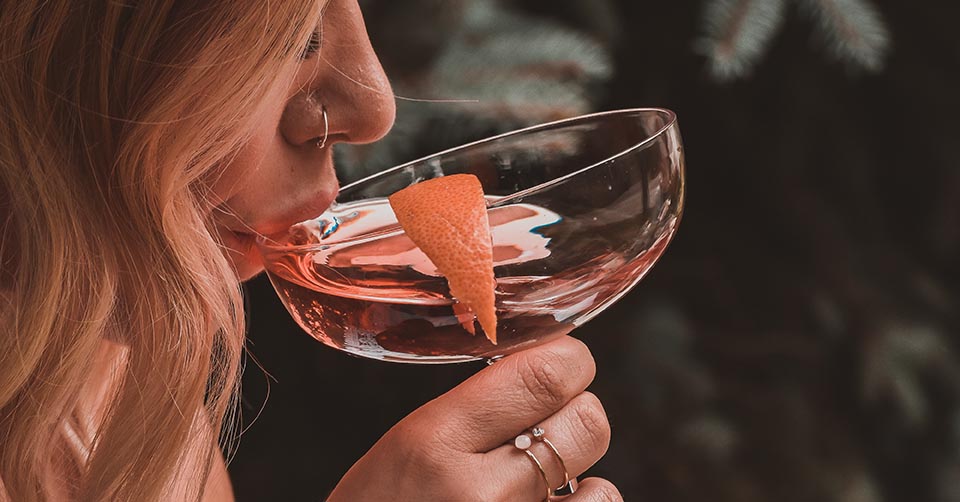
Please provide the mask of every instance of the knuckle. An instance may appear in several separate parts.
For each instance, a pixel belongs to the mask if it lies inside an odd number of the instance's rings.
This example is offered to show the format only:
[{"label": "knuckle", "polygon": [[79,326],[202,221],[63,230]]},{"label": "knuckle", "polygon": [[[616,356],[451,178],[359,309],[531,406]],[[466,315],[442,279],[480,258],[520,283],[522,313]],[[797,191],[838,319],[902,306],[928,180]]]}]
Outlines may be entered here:
[{"label": "knuckle", "polygon": [[601,453],[598,457],[605,453],[609,445],[611,433],[609,422],[604,409],[599,399],[593,393],[585,392],[572,404],[576,422],[575,427],[581,430],[583,434],[577,436],[583,438],[581,446],[584,451]]},{"label": "knuckle", "polygon": [[520,368],[521,383],[531,404],[539,408],[555,410],[561,407],[566,401],[568,376],[561,356],[553,352],[547,351],[534,354],[524,359],[524,367]]},{"label": "knuckle", "polygon": [[386,447],[397,451],[410,452],[414,451],[411,447],[415,445],[419,442],[417,438],[419,434],[418,429],[411,424],[409,418],[398,423],[392,428],[388,432],[383,439],[387,443]]}]

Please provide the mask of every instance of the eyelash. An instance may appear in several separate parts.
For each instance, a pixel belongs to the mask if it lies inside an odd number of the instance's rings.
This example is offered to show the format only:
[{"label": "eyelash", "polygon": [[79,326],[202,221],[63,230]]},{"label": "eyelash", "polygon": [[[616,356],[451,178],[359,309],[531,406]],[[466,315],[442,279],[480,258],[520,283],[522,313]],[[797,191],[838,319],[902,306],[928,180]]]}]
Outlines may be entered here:
[{"label": "eyelash", "polygon": [[302,51],[300,57],[302,60],[309,59],[311,56],[319,51],[321,47],[321,34],[319,30],[312,32],[310,39]]}]

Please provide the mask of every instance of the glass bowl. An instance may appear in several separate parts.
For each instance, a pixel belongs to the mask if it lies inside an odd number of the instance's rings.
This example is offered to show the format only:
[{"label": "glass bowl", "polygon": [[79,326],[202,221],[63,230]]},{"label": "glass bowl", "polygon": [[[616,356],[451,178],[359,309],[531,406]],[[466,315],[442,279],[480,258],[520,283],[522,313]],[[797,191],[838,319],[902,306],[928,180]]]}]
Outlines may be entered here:
[{"label": "glass bowl", "polygon": [[[307,333],[327,345],[355,355],[393,362],[444,363],[491,359],[540,344],[567,333],[593,318],[635,286],[663,253],[676,230],[683,211],[684,157],[675,113],[664,109],[631,109],[597,113],[526,128],[461,146],[392,168],[343,187],[329,209],[316,218],[297,224],[281,240],[258,239],[268,276],[290,314]],[[446,280],[399,226],[385,197],[414,183],[460,172],[478,176],[486,195],[493,240],[496,282],[497,345],[484,337],[478,323],[450,295]],[[471,325],[478,334],[468,334]]]}]

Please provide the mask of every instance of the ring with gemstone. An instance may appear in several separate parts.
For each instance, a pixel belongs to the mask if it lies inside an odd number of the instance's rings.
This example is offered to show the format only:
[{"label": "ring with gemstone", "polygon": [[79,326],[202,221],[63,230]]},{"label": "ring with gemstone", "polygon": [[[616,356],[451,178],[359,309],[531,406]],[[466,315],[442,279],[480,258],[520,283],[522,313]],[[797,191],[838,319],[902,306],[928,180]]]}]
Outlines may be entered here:
[{"label": "ring with gemstone", "polygon": [[551,488],[545,469],[540,461],[533,452],[529,450],[533,443],[529,435],[521,434],[514,439],[514,446],[525,453],[533,461],[539,472],[543,480],[546,491],[544,502],[550,502],[551,495],[555,492]]},{"label": "ring with gemstone", "polygon": [[563,459],[555,445],[545,436],[545,430],[541,427],[532,427],[531,432],[534,439],[547,445],[552,450],[564,472],[564,481],[562,485],[554,490],[554,495],[558,496],[571,494],[575,492],[577,488],[577,482],[575,478],[571,479],[567,468]]}]

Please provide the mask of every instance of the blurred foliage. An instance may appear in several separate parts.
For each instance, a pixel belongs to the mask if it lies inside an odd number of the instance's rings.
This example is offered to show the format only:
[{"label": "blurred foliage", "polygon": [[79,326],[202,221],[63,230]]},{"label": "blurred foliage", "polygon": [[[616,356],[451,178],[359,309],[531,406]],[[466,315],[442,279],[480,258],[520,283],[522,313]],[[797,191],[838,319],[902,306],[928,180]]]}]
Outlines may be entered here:
[{"label": "blurred foliage", "polygon": [[[393,165],[438,151],[440,145],[457,145],[521,127],[587,113],[597,105],[599,87],[610,78],[612,70],[609,52],[597,41],[574,29],[540,18],[520,13],[492,0],[469,1],[367,2],[364,6],[373,28],[388,26],[386,37],[398,37],[395,41],[377,44],[384,49],[378,51],[390,73],[394,91],[398,96],[396,122],[388,138],[370,145],[343,145],[337,148],[337,164],[347,168],[340,173],[343,180],[352,180]],[[408,33],[431,32],[434,26],[441,27],[441,31],[418,37],[413,48],[404,39]]]},{"label": "blurred foliage", "polygon": [[[343,178],[350,179],[462,143],[527,124],[602,109],[659,105],[678,111],[688,159],[688,206],[675,242],[639,288],[575,333],[587,341],[598,360],[598,377],[591,389],[603,399],[615,433],[609,453],[589,473],[615,480],[628,500],[743,502],[949,502],[960,501],[960,260],[960,128],[958,99],[960,44],[955,29],[960,3],[887,0],[706,0],[702,2],[660,2],[629,0],[369,0],[362,3],[372,38],[399,95],[418,98],[479,100],[475,103],[428,103],[400,100],[396,130],[381,144],[337,149]],[[421,368],[358,360],[329,350],[300,333],[277,304],[266,280],[251,285],[251,349],[278,382],[259,422],[249,431],[231,468],[239,500],[304,499],[330,487],[380,434],[411,410],[479,368],[470,366]],[[249,370],[244,379],[247,415],[255,414],[266,394],[263,373]]]},{"label": "blurred foliage", "polygon": [[[704,34],[694,46],[707,57],[710,71],[719,81],[745,77],[757,63],[784,22],[788,11],[788,0],[707,0],[703,14]],[[793,0],[799,10],[814,21],[816,35],[834,56],[848,63],[850,67],[872,71],[880,70],[889,45],[889,34],[882,17],[869,0]]]}]

